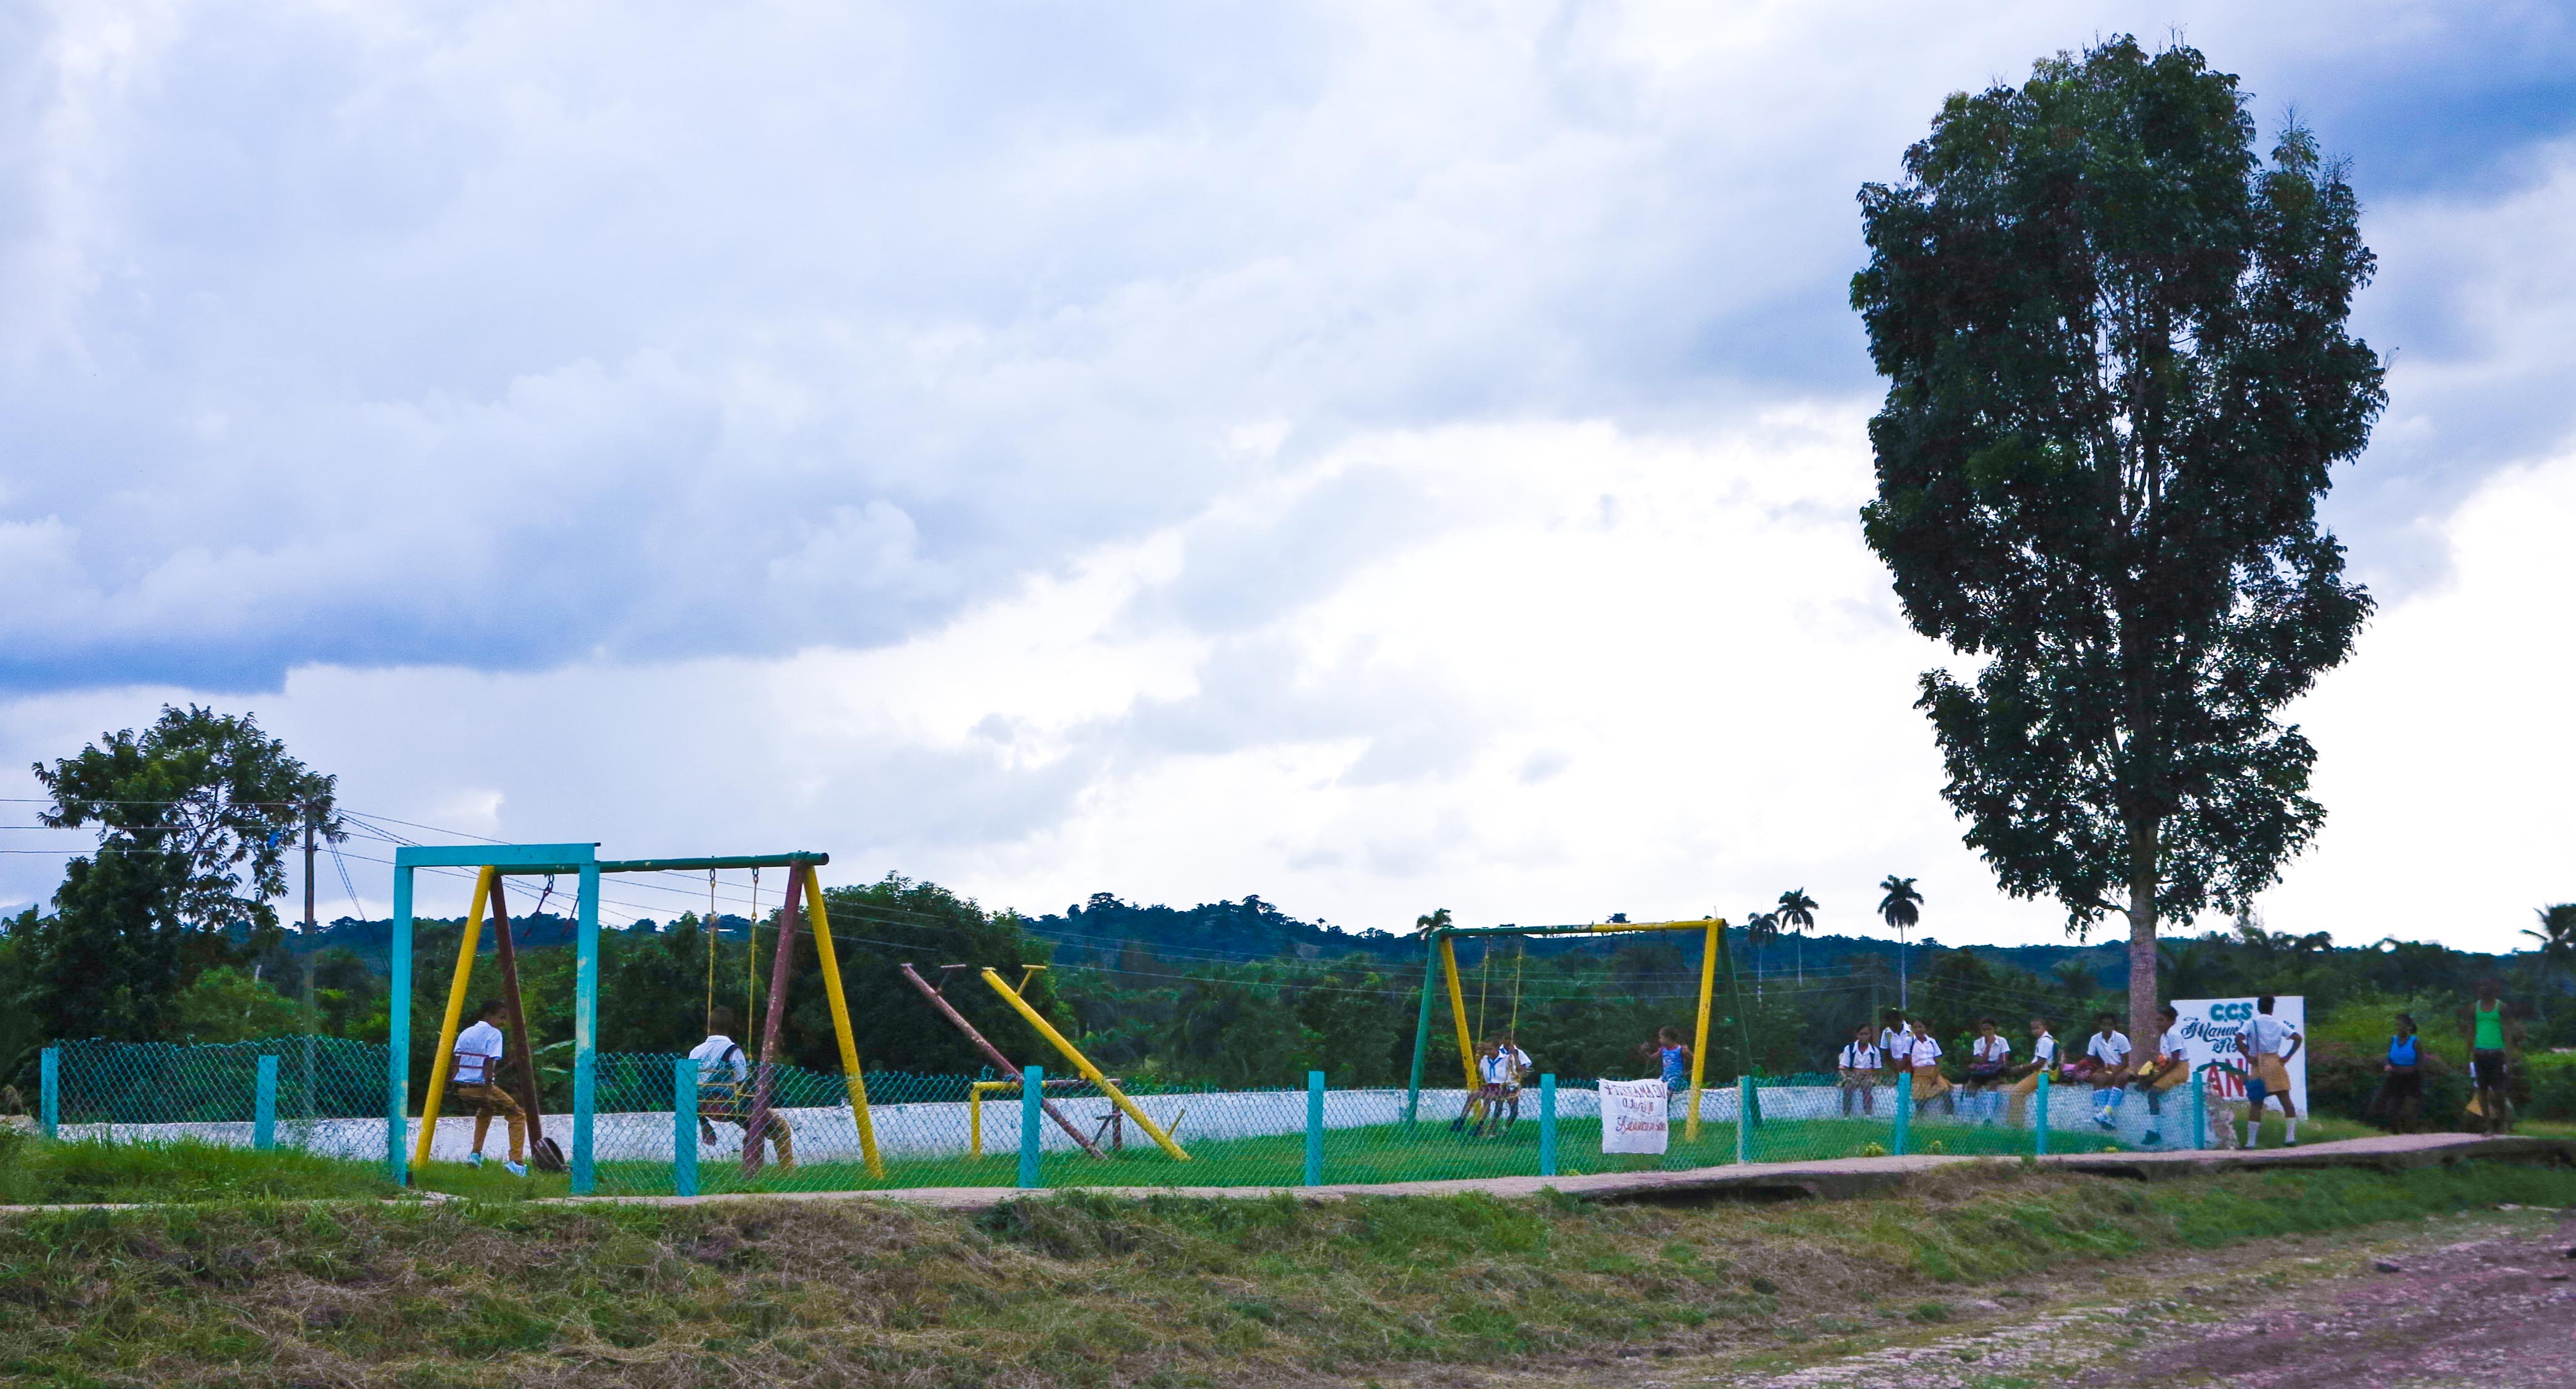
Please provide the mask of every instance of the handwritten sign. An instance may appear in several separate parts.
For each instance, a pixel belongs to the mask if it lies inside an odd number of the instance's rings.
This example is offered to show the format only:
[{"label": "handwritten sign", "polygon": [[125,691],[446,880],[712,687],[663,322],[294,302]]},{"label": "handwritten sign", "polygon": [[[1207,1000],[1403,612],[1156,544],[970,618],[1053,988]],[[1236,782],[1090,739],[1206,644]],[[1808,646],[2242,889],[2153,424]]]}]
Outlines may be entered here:
[{"label": "handwritten sign", "polygon": [[1616,1081],[1607,1079],[1598,1081],[1602,1119],[1602,1149],[1603,1153],[1662,1154],[1667,1151],[1669,1135],[1669,1093],[1661,1080]]}]

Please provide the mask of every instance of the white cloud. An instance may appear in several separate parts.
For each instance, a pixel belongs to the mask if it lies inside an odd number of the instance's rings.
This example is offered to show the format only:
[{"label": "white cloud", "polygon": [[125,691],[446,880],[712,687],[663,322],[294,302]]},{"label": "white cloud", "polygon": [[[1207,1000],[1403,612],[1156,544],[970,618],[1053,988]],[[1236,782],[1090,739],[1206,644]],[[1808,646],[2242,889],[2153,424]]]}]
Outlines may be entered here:
[{"label": "white cloud", "polygon": [[[2473,548],[2494,471],[2564,451],[2568,366],[2568,32],[2545,8],[2006,5],[1974,15],[1869,5],[1025,6],[1009,11],[777,2],[702,13],[601,7],[80,4],[0,15],[0,691],[0,751],[19,767],[190,696],[254,708],[363,806],[477,833],[609,840],[623,853],[800,842],[1038,909],[1102,888],[1152,900],[1260,894],[1349,924],[1400,924],[1431,904],[1502,919],[1741,908],[1803,883],[1851,928],[1888,870],[1921,876],[1942,938],[2054,939],[2052,909],[1998,901],[1943,810],[1912,679],[1940,655],[1905,632],[1855,533],[1870,382],[1843,284],[1859,257],[1853,188],[1889,175],[1946,91],[2020,76],[2036,54],[2173,23],[2249,81],[2268,126],[2293,101],[2358,165],[2384,270],[2363,311],[2375,343],[2400,350],[2384,446],[2344,477],[2337,523],[2392,607],[2314,705],[2334,828],[2276,896],[2276,917],[2362,913],[2353,843],[2388,877],[2393,805],[2368,769],[2388,730],[2338,711],[2421,697],[2404,642],[2495,664],[2558,616],[2545,576],[2500,577]],[[2537,841],[2501,829],[2448,843],[2445,873],[2483,865],[2518,926]],[[51,859],[0,855],[0,901],[50,892]],[[2492,787],[2495,818],[2555,823],[2508,779]],[[2546,728],[2538,709],[2495,705],[2486,728]]]}]

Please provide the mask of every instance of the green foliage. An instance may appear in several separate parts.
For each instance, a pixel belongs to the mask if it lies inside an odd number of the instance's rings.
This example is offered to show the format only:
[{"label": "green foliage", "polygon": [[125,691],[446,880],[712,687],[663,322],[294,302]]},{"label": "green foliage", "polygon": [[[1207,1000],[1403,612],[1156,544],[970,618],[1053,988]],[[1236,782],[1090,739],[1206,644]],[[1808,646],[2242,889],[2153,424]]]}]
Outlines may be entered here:
[{"label": "green foliage", "polygon": [[16,1130],[0,1128],[0,1204],[47,1204],[85,1202],[174,1202],[292,1197],[378,1197],[394,1194],[378,1167],[286,1150],[266,1152],[193,1141],[164,1143],[50,1142],[26,1138]]},{"label": "green foliage", "polygon": [[302,1008],[247,972],[227,965],[205,971],[175,996],[173,1030],[178,1040],[195,1043],[225,1043],[286,1034],[299,1030],[302,1022]]},{"label": "green foliage", "polygon": [[48,826],[99,826],[108,845],[136,853],[160,853],[175,859],[180,882],[169,910],[191,930],[215,930],[239,921],[274,928],[272,900],[285,894],[285,840],[311,819],[326,836],[341,837],[334,804],[335,778],[314,772],[261,730],[251,715],[231,716],[193,705],[183,709],[167,706],[146,730],[112,733],[73,756],[33,770],[54,805],[39,816]]},{"label": "green foliage", "polygon": [[2245,903],[2313,836],[2324,812],[2306,793],[2314,749],[2274,714],[2345,657],[2370,604],[2315,514],[2333,462],[2357,456],[2384,401],[2380,361],[2344,330],[2353,295],[2372,273],[2350,185],[2294,125],[2262,164],[2237,82],[2180,44],[2152,55],[2122,36],[2039,64],[2027,84],[1949,97],[1927,138],[1906,151],[1907,183],[1861,190],[1870,261],[1851,287],[1888,395],[1871,428],[1879,487],[1862,514],[1867,541],[1889,567],[1909,623],[1979,663],[1973,688],[1936,669],[1922,677],[1922,701],[1944,755],[1948,797],[2007,892],[2057,898],[2078,930],[2120,910],[2151,940],[2156,921]]}]

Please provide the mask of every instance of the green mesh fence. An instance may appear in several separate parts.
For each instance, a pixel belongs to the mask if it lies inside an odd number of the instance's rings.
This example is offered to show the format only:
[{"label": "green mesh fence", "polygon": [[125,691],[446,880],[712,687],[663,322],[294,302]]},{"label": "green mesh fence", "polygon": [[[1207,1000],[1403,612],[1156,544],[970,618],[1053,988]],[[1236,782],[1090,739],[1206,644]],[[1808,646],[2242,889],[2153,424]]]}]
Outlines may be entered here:
[{"label": "green mesh fence", "polygon": [[[1801,1162],[1894,1154],[2013,1155],[2040,1150],[2043,1126],[2037,1096],[1954,1088],[1915,1100],[1900,1122],[1895,1086],[1847,1087],[1822,1074],[1715,1085],[1702,1094],[1696,1135],[1680,1095],[1669,1100],[1668,1151],[1657,1156],[1603,1153],[1600,1094],[1588,1080],[1559,1084],[1550,1123],[1536,1084],[1488,1104],[1457,1089],[1426,1089],[1411,1123],[1402,1089],[1256,1090],[1122,1083],[1128,1101],[1188,1155],[1167,1153],[1140,1121],[1091,1083],[1051,1077],[1045,1091],[1055,1113],[1039,1117],[1036,1183],[1044,1186],[1277,1187],[1689,1169],[1740,1162]],[[983,1077],[872,1072],[865,1079],[879,1165],[870,1169],[843,1077],[784,1065],[771,1074],[772,1129],[756,1163],[744,1151],[754,1085],[679,1090],[673,1054],[603,1054],[597,1058],[594,1169],[601,1194],[1021,1186],[1023,1115],[1018,1086]],[[218,1046],[62,1043],[58,1100],[64,1136],[251,1143],[259,1057],[278,1057],[275,1142],[372,1164],[382,1160],[385,1047],[338,1039],[293,1037]],[[2166,1097],[2159,1116],[2134,1092],[2115,1108],[2084,1086],[2059,1085],[2045,1108],[2048,1152],[2193,1145],[2185,1091]],[[470,1121],[452,1101],[432,1162],[462,1158]],[[546,1115],[546,1131],[570,1150],[570,1116]]]},{"label": "green mesh fence", "polygon": [[292,1036],[236,1043],[189,1045],[72,1040],[59,1043],[58,1113],[64,1137],[133,1140],[188,1138],[247,1145],[252,1141],[260,1057],[277,1057],[274,1115],[276,1143],[354,1157],[381,1159],[388,1052],[386,1046],[331,1037]]}]

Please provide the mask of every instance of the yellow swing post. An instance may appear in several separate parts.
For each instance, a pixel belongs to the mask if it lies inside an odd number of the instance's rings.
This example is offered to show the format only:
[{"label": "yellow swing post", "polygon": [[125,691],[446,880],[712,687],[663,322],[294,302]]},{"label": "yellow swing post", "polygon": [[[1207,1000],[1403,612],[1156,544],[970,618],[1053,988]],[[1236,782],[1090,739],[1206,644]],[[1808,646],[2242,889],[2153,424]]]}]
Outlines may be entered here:
[{"label": "yellow swing post", "polygon": [[794,869],[802,875],[810,930],[815,942],[851,1106],[865,1164],[870,1176],[881,1180],[886,1175],[874,1132],[861,1064],[855,1045],[821,888],[812,864],[803,864]]},{"label": "yellow swing post", "polygon": [[[1685,1141],[1697,1141],[1700,1132],[1702,1083],[1711,1017],[1716,962],[1720,946],[1719,934],[1724,928],[1723,920],[1712,915],[1708,925],[1705,941],[1695,1031],[1692,1050]],[[1739,1116],[1739,1123],[1745,1122],[1747,1116]]]},{"label": "yellow swing post", "polygon": [[1468,1106],[1473,1107],[1479,1090],[1479,1078],[1476,1067],[1476,1058],[1463,999],[1463,992],[1452,938],[1445,934],[1440,939],[1440,949],[1462,1061]]},{"label": "yellow swing post", "polygon": [[991,987],[1070,1062],[1084,1078],[1102,1090],[1119,1110],[1135,1122],[1169,1155],[1177,1160],[1190,1161],[1190,1155],[1032,1007],[994,970],[988,967],[980,971],[982,979]]},{"label": "yellow swing post", "polygon": [[482,921],[488,900],[497,882],[498,869],[488,866],[479,870],[464,927],[456,966],[422,1110],[422,1122],[412,1163],[416,1168],[428,1162],[461,1021]]}]

